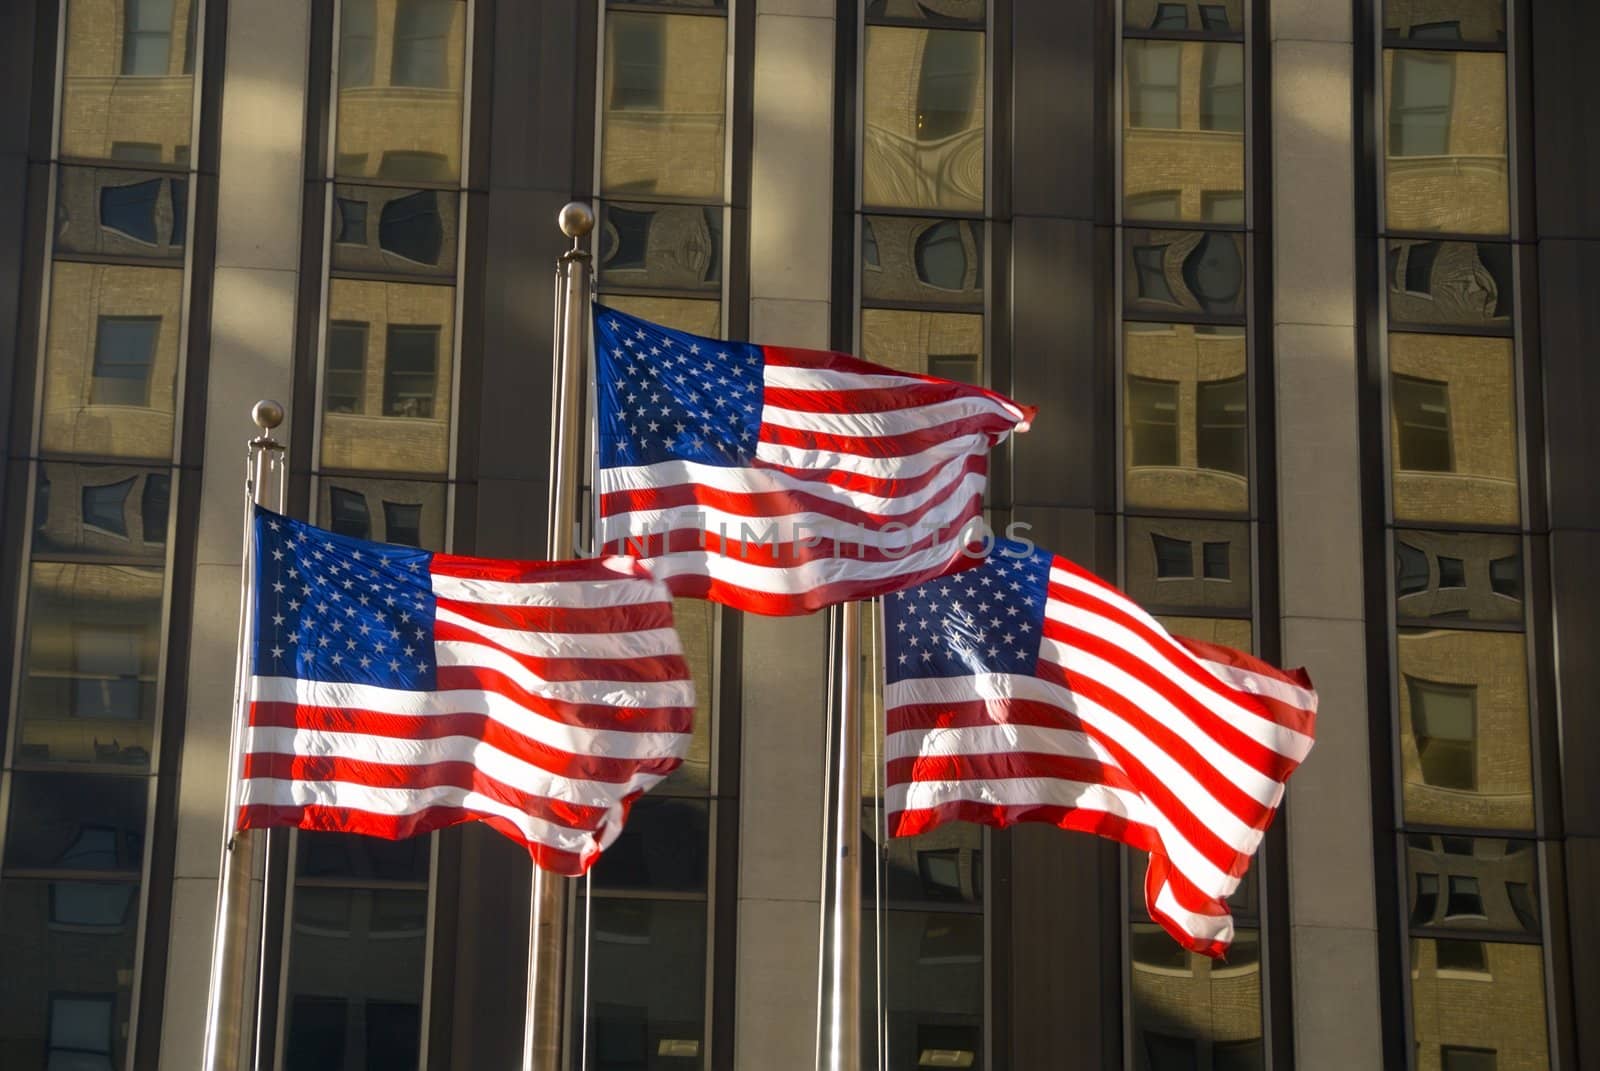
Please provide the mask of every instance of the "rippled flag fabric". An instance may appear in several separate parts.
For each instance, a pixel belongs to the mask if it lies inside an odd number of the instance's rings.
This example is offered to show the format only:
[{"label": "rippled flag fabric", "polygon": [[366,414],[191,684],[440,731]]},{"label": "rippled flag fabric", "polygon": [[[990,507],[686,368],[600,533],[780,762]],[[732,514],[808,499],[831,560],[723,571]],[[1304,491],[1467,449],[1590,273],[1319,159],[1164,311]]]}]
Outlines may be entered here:
[{"label": "rippled flag fabric", "polygon": [[293,826],[398,839],[476,819],[525,844],[537,864],[558,874],[581,875],[618,836],[632,801],[679,766],[690,747],[694,694],[666,590],[633,559],[616,557],[577,562],[519,562],[456,556],[353,539],[258,508],[254,514],[255,608],[239,828]]},{"label": "rippled flag fabric", "polygon": [[1317,696],[1303,670],[1282,671],[1238,650],[1173,636],[1122,593],[1066,559],[1018,542],[1000,541],[983,566],[885,599],[886,810],[890,835],[910,837],[956,819],[1002,827],[1026,821],[1097,833],[1150,853],[1144,893],[1149,913],[1186,949],[1221,956],[1234,936],[1227,898],[1237,888],[1283,795],[1286,780],[1312,747]]},{"label": "rippled flag fabric", "polygon": [[1034,411],[984,388],[885,368],[841,354],[707,339],[596,306],[600,531],[605,551],[639,556],[675,594],[704,598],[762,614],[790,615],[897,590],[968,565],[969,526],[980,519],[990,450],[1014,431],[1026,430]]}]

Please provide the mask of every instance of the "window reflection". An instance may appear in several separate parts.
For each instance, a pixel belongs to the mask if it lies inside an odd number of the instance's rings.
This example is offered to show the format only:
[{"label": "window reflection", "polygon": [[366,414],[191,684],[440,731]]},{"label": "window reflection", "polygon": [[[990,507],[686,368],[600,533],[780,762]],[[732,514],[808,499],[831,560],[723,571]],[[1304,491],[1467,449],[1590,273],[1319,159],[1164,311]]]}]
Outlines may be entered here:
[{"label": "window reflection", "polygon": [[328,379],[325,384],[321,464],[328,468],[444,474],[447,468],[455,293],[451,287],[372,282],[335,278],[329,284]]},{"label": "window reflection", "polygon": [[65,262],[55,264],[52,279],[40,447],[49,452],[137,458],[167,458],[172,446],[183,276],[181,270]]},{"label": "window reflection", "polygon": [[1124,306],[1129,315],[1168,316],[1177,313],[1241,321],[1245,313],[1245,248],[1242,234],[1180,230],[1153,230],[1129,229],[1125,231]]},{"label": "window reflection", "polygon": [[201,0],[127,0],[116,13],[94,0],[73,0],[66,4],[66,43],[60,117],[60,154],[64,158],[141,160],[147,162],[186,164],[193,110],[194,5]]},{"label": "window reflection", "polygon": [[694,681],[696,703],[690,748],[681,766],[653,790],[653,794],[704,795],[710,794],[715,684],[718,665],[715,655],[717,612],[715,605],[704,600],[680,598],[673,600],[674,622]]},{"label": "window reflection", "polygon": [[319,523],[332,530],[358,538],[438,550],[444,549],[447,490],[443,483],[386,480],[342,475],[327,475],[319,481]]},{"label": "window reflection", "polygon": [[867,0],[866,17],[869,21],[877,19],[896,20],[920,20],[937,23],[959,22],[981,27],[985,19],[986,0]]},{"label": "window reflection", "polygon": [[861,311],[861,350],[864,359],[906,372],[923,373],[976,384],[983,383],[984,322],[982,314],[933,312],[868,308]]},{"label": "window reflection", "polygon": [[608,203],[602,207],[599,237],[599,274],[607,287],[643,287],[677,290],[697,290],[720,293],[723,234],[723,210],[720,206],[625,203]]},{"label": "window reflection", "polygon": [[1400,722],[1406,822],[1474,828],[1529,829],[1533,820],[1525,644],[1521,633],[1459,631],[1438,629],[1401,629],[1398,641]]},{"label": "window reflection", "polygon": [[674,328],[707,337],[716,338],[722,335],[720,301],[649,297],[620,294],[606,294],[603,298],[604,303],[623,312]]},{"label": "window reflection", "polygon": [[1245,652],[1253,651],[1253,630],[1251,620],[1243,617],[1237,618],[1201,617],[1154,614],[1155,619],[1172,635],[1230,647]]},{"label": "window reflection", "polygon": [[898,216],[872,216],[863,218],[862,298],[864,302],[924,302],[955,306],[982,307],[984,286],[984,228],[982,222],[966,220],[939,220]]},{"label": "window reflection", "polygon": [[1124,0],[1123,24],[1126,31],[1148,30],[1213,34],[1237,34],[1243,32],[1243,0],[1224,0],[1220,2],[1197,2],[1193,0]]},{"label": "window reflection", "polygon": [[1505,56],[1497,53],[1385,50],[1386,162],[1385,200],[1388,226],[1395,230],[1504,234],[1508,229],[1506,94]]},{"label": "window reflection", "polygon": [[1517,624],[1523,620],[1521,546],[1519,536],[1479,533],[1400,530],[1395,533],[1396,611],[1399,620],[1466,620]]},{"label": "window reflection", "polygon": [[1418,1056],[1416,1066],[1444,1071],[1548,1066],[1543,963],[1539,945],[1413,938],[1411,942],[1411,990],[1412,1024]]},{"label": "window reflection", "polygon": [[342,177],[449,183],[460,177],[462,90],[465,60],[466,5],[458,0],[343,0],[340,16],[340,75],[337,96],[336,174]]},{"label": "window reflection", "polygon": [[1242,44],[1197,41],[1125,40],[1123,169],[1124,218],[1181,221],[1242,222],[1244,166],[1244,57]]},{"label": "window reflection", "polygon": [[606,15],[601,188],[607,193],[721,199],[723,187],[726,122],[727,20],[697,16],[615,11]]},{"label": "window reflection", "polygon": [[1244,512],[1248,507],[1248,411],[1245,334],[1243,328],[1130,322],[1125,324],[1124,363],[1127,370],[1124,422],[1126,468],[1124,494],[1128,506],[1211,511]]},{"label": "window reflection", "polygon": [[1385,0],[1383,7],[1385,39],[1389,41],[1423,41],[1445,45],[1451,42],[1503,43],[1506,37],[1505,0],[1453,0],[1442,4],[1435,0]]},{"label": "window reflection", "polygon": [[459,195],[451,191],[402,189],[339,184],[335,187],[334,242],[332,249],[332,268],[337,271],[376,272],[439,277],[452,277],[456,268]]},{"label": "window reflection", "polygon": [[865,126],[863,197],[868,205],[978,212],[984,209],[985,126],[985,36],[977,32],[868,26],[866,36],[864,104]]},{"label": "window reflection", "polygon": [[593,871],[593,887],[597,893],[623,890],[696,893],[705,894],[708,881],[709,839],[709,803],[658,797],[652,793],[635,802],[621,835],[601,856]]},{"label": "window reflection", "polygon": [[1164,609],[1205,613],[1223,610],[1249,613],[1251,606],[1251,538],[1248,524],[1227,521],[1129,517],[1126,522],[1125,589],[1140,605],[1152,610]]},{"label": "window reflection", "polygon": [[1520,515],[1512,340],[1503,338],[1397,333],[1390,335],[1394,511],[1397,519],[1408,520],[1515,525]]},{"label": "window reflection", "polygon": [[36,492],[34,524],[34,553],[39,556],[70,555],[120,561],[160,562],[163,558],[170,501],[170,475],[167,471],[129,466],[48,462],[41,464]]},{"label": "window reflection", "polygon": [[182,264],[186,235],[187,179],[163,173],[67,166],[58,169],[55,227],[56,252],[145,258]]},{"label": "window reflection", "polygon": [[706,904],[698,900],[653,900],[594,896],[587,909],[588,939],[575,944],[580,956],[587,956],[588,997],[587,1036],[589,1066],[596,1068],[628,1068],[697,1069],[705,1067],[705,998]]},{"label": "window reflection", "polygon": [[1511,246],[1494,243],[1445,242],[1429,240],[1402,239],[1389,241],[1387,255],[1388,304],[1391,324],[1450,325],[1509,331],[1514,305]]}]

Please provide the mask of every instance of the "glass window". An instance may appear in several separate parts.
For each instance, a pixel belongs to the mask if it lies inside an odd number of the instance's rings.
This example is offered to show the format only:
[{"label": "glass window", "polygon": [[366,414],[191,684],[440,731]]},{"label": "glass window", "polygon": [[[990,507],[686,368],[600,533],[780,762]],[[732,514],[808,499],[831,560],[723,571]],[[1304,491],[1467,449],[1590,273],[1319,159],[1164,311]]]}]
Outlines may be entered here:
[{"label": "glass window", "polygon": [[1394,512],[1398,520],[1409,520],[1516,525],[1520,514],[1512,341],[1508,338],[1396,333],[1390,335]]},{"label": "glass window", "polygon": [[[443,550],[445,535],[446,487],[443,483],[378,479],[340,475],[321,480],[318,498],[318,523],[337,532],[340,524],[353,526],[349,534],[381,542],[416,546],[432,550]],[[360,534],[352,529],[359,524],[365,526],[366,534]]]},{"label": "glass window", "polygon": [[1446,921],[1454,921],[1462,919],[1485,919],[1483,900],[1476,877],[1452,875],[1448,878],[1448,894],[1445,917]]},{"label": "glass window", "polygon": [[1428,564],[1428,556],[1422,550],[1403,541],[1396,541],[1396,586],[1397,594],[1402,597],[1426,591],[1429,585],[1430,574]]},{"label": "glass window", "polygon": [[168,74],[168,70],[173,20],[173,0],[124,0],[121,73],[125,76],[151,76]]},{"label": "glass window", "polygon": [[379,244],[383,251],[416,264],[437,265],[443,248],[444,231],[439,208],[439,196],[436,191],[424,190],[390,200],[382,209],[379,226]]},{"label": "glass window", "polygon": [[1245,376],[1239,376],[1215,381],[1197,383],[1197,462],[1200,467],[1234,473],[1244,477],[1248,471],[1248,426]]},{"label": "glass window", "polygon": [[104,532],[126,538],[128,534],[126,504],[135,480],[131,477],[111,484],[99,485],[84,485],[82,492],[82,509],[84,524]]},{"label": "glass window", "polygon": [[342,0],[340,7],[340,37],[339,78],[340,88],[373,85],[376,39],[376,19],[373,0]]},{"label": "glass window", "polygon": [[625,890],[665,892],[705,893],[708,880],[709,844],[709,806],[706,802],[656,797],[653,793],[640,799],[631,810],[621,836],[603,853],[593,872],[593,886],[597,892]]},{"label": "glass window", "polygon": [[100,217],[102,226],[137,241],[153,245],[158,241],[156,212],[163,184],[161,179],[151,179],[129,184],[102,187],[100,197]]},{"label": "glass window", "polygon": [[[183,281],[181,270],[62,262],[53,269],[40,446],[47,452],[133,458],[167,458],[171,451],[178,344],[177,327]],[[91,409],[97,406],[117,406],[117,412]]]},{"label": "glass window", "polygon": [[1188,3],[1179,3],[1156,3],[1156,12],[1148,28],[1163,30],[1188,30]]},{"label": "glass window", "polygon": [[1491,1049],[1468,1048],[1456,1046],[1441,1046],[1440,1051],[1440,1061],[1441,1071],[1496,1071],[1499,1066],[1497,1050]]},{"label": "glass window", "polygon": [[696,703],[690,749],[681,766],[652,791],[653,795],[708,795],[711,790],[711,765],[713,729],[713,700],[715,693],[717,619],[715,605],[704,600],[682,598],[674,600],[673,611],[675,623],[694,682]]},{"label": "glass window", "polygon": [[102,317],[98,321],[90,399],[91,404],[147,406],[149,401],[151,379],[161,321],[159,317]]},{"label": "glass window", "polygon": [[1249,612],[1251,608],[1251,538],[1248,524],[1234,521],[1139,517],[1127,517],[1124,588],[1134,600],[1154,613],[1164,609],[1182,612]]},{"label": "glass window", "polygon": [[140,509],[143,542],[153,546],[165,544],[169,519],[171,498],[171,476],[166,473],[151,473],[146,476],[141,495]]},{"label": "glass window", "polygon": [[95,167],[61,166],[57,172],[55,246],[57,253],[101,254],[181,262],[187,206],[187,181],[159,173]]},{"label": "glass window", "polygon": [[721,309],[719,301],[651,297],[617,294],[606,294],[603,299],[606,304],[623,312],[684,331],[712,338],[721,337]]},{"label": "glass window", "polygon": [[1123,216],[1127,219],[1160,219],[1190,221],[1242,222],[1244,181],[1244,56],[1242,43],[1131,39],[1124,41]]},{"label": "glass window", "polygon": [[[1129,935],[1129,977],[1135,1043],[1144,1059],[1135,1063],[1152,1071],[1229,1067],[1262,1068],[1260,934],[1254,926],[1240,925],[1226,961],[1215,961],[1187,952],[1154,923],[1138,921],[1131,923]],[[1210,1055],[1210,1062],[1202,1064],[1203,1055]]]},{"label": "glass window", "polygon": [[5,862],[6,872],[29,871],[123,873],[137,876],[142,866],[148,778],[132,776],[17,772],[13,779]]},{"label": "glass window", "polygon": [[14,954],[7,956],[5,984],[0,986],[0,1052],[8,1053],[7,1066],[45,1067],[67,1071],[123,1067],[131,1012],[131,988],[136,952],[138,881],[95,882],[10,878],[0,884],[0,940]]},{"label": "glass window", "polygon": [[35,562],[30,573],[25,672],[21,691],[18,759],[33,762],[99,763],[148,768],[156,706],[163,583],[160,569],[127,565]]},{"label": "glass window", "polygon": [[391,75],[392,84],[396,86],[435,88],[447,88],[450,83],[448,67],[450,57],[449,38],[459,7],[457,0],[398,0],[395,13],[394,48]]},{"label": "glass window", "polygon": [[984,291],[984,224],[975,220],[940,220],[902,216],[862,217],[862,298],[865,305],[880,302],[923,302],[945,306],[982,307]]},{"label": "glass window", "polygon": [[[336,272],[399,274],[446,278],[455,274],[458,244],[459,194],[448,190],[395,188],[337,184],[332,269]],[[421,169],[413,176],[422,181],[448,175],[448,162],[439,156],[389,153],[379,169],[386,173],[393,171],[398,160],[402,171],[414,166]]]},{"label": "glass window", "polygon": [[[960,378],[979,383],[983,382],[984,323],[982,314],[911,311],[868,308],[861,312],[861,355],[867,360],[907,372],[939,375],[955,370],[966,374]],[[936,367],[943,369],[944,373],[932,371]]]},{"label": "glass window", "polygon": [[1512,257],[1509,245],[1494,243],[1444,242],[1427,240],[1399,239],[1388,242],[1387,263],[1389,316],[1392,324],[1451,325],[1509,332],[1514,303]]},{"label": "glass window", "polygon": [[[329,284],[329,371],[335,373],[325,385],[326,410],[322,428],[321,465],[329,469],[442,475],[448,466],[450,398],[454,336],[455,292],[452,287],[366,281],[335,277]],[[360,352],[362,364],[359,378],[355,370],[355,354]],[[334,325],[365,325],[365,338],[352,326]],[[359,404],[354,403],[358,389],[364,396]]]},{"label": "glass window", "polygon": [[1136,467],[1151,466],[1176,466],[1179,462],[1178,433],[1178,382],[1130,376],[1128,383],[1128,406],[1132,465]]},{"label": "glass window", "polygon": [[715,206],[621,203],[609,203],[602,205],[599,238],[599,270],[604,285],[719,292],[721,284],[721,257],[723,241],[723,209]]},{"label": "glass window", "polygon": [[1137,276],[1139,298],[1174,305],[1178,304],[1166,277],[1165,256],[1171,246],[1169,244],[1136,246],[1132,248],[1134,266]]},{"label": "glass window", "polygon": [[338,197],[336,201],[336,207],[338,220],[335,241],[340,244],[366,245],[367,241],[367,203],[357,198]]},{"label": "glass window", "polygon": [[172,218],[172,225],[170,235],[170,244],[174,249],[174,254],[185,245],[188,199],[187,191],[188,183],[186,178],[171,178],[168,183],[170,211]]},{"label": "glass window", "polygon": [[606,16],[604,105],[601,172],[602,191],[617,194],[655,194],[676,197],[721,200],[725,165],[727,20],[703,16],[613,11]]},{"label": "glass window", "polygon": [[1246,652],[1253,651],[1253,623],[1247,618],[1192,617],[1158,614],[1154,617],[1169,633],[1208,643],[1218,644]]},{"label": "glass window", "polygon": [[357,413],[365,411],[365,373],[368,325],[360,322],[341,321],[329,324],[327,347],[327,366],[325,372],[325,411],[332,413]]},{"label": "glass window", "polygon": [[[1492,1066],[1540,1068],[1550,1066],[1546,1030],[1543,957],[1539,945],[1414,938],[1411,943],[1411,998],[1413,1035],[1419,1054],[1439,1054],[1441,1068],[1479,1069]],[[1460,1060],[1472,1055],[1490,1054],[1490,1063],[1445,1063],[1445,1058]],[[1485,1009],[1499,1009],[1501,1014],[1485,1014]]]},{"label": "glass window", "polygon": [[[1228,32],[1242,28],[1241,13],[1238,9],[1243,6],[1236,1],[1233,5],[1200,3],[1199,10],[1202,22],[1202,28],[1208,32]],[[1234,10],[1230,11],[1230,5]]]},{"label": "glass window", "polygon": [[1508,202],[1505,56],[1497,52],[1385,51],[1387,156],[1385,195],[1388,228],[1400,231],[1440,231],[1480,234],[1505,234],[1509,227]]},{"label": "glass window", "polygon": [[706,904],[700,900],[656,900],[596,896],[587,907],[588,940],[575,943],[580,956],[587,956],[588,1000],[587,1041],[591,1068],[704,1067],[705,1007]]},{"label": "glass window", "polygon": [[1385,40],[1397,42],[1405,41],[1503,43],[1506,39],[1504,0],[1453,0],[1443,5],[1422,0],[1387,0],[1383,6]]},{"label": "glass window", "polygon": [[466,5],[458,0],[398,0],[393,6],[393,38],[387,66],[374,59],[378,46],[373,8],[364,0],[354,5],[345,0],[340,16],[340,69],[336,129],[335,170],[340,177],[363,178],[383,177],[398,182],[454,182],[460,177]]},{"label": "glass window", "polygon": [[1533,825],[1525,643],[1520,633],[1402,628],[1398,640],[1403,771],[1406,821],[1470,828],[1525,829]]},{"label": "glass window", "polygon": [[868,205],[980,212],[985,208],[985,35],[968,31],[919,29],[895,26],[868,26],[866,36],[864,104],[865,126],[863,197]]},{"label": "glass window", "polygon": [[924,21],[932,23],[960,23],[981,26],[985,23],[986,0],[867,0],[866,17],[869,21],[883,19],[902,21]]},{"label": "glass window", "polygon": [[1416,834],[1407,837],[1406,856],[1412,891],[1411,925],[1457,930],[1540,935],[1537,855],[1532,841]]},{"label": "glass window", "polygon": [[1243,322],[1244,314],[1245,252],[1243,235],[1235,233],[1170,230],[1129,229],[1125,231],[1126,255],[1124,306],[1130,316],[1167,317],[1177,310],[1195,315]]}]

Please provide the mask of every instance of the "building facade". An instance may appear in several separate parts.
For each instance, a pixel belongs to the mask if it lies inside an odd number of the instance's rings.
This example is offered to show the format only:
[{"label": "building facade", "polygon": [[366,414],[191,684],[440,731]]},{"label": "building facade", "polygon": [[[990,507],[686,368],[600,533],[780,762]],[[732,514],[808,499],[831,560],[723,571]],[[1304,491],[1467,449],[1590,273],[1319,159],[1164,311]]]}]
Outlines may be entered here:
[{"label": "building facade", "polygon": [[[1142,858],[1107,841],[1037,826],[882,837],[881,713],[870,614],[863,660],[863,1065],[874,1068],[1505,1071],[1600,1068],[1600,932],[1586,906],[1600,896],[1600,609],[1598,433],[1600,92],[1586,73],[1600,10],[1572,0],[16,0],[0,6],[0,443],[0,739],[0,1068],[192,1069],[199,1066],[223,816],[250,404],[265,396],[288,404],[289,512],[354,536],[490,556],[535,557],[544,545],[556,211],[572,198],[594,202],[596,289],[603,303],[701,334],[851,351],[887,365],[992,386],[1042,411],[995,459],[988,513],[1120,584],[1175,631],[1309,668],[1322,697],[1317,740],[1233,905],[1239,935],[1225,961],[1186,954],[1144,913]],[[681,600],[677,612],[700,696],[690,760],[635,808],[625,834],[569,898],[565,1052],[573,1071],[798,1070],[814,1066],[829,675],[838,666],[828,614],[774,620]],[[262,1069],[470,1071],[518,1066],[531,871],[521,847],[472,825],[404,843],[275,831],[269,841],[257,1054]]]}]

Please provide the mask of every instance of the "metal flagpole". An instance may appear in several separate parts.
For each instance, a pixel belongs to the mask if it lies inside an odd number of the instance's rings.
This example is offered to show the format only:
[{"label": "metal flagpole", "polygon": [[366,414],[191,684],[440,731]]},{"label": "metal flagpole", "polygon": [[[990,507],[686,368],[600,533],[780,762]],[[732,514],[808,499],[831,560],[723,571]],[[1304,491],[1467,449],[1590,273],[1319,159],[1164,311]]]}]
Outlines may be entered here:
[{"label": "metal flagpole", "polygon": [[861,881],[860,866],[861,753],[860,674],[861,648],[861,605],[853,601],[834,608],[832,622],[833,636],[830,699],[830,750],[825,798],[822,903],[821,963],[818,1016],[817,1071],[860,1071],[860,974]]},{"label": "metal flagpole", "polygon": [[[563,254],[557,266],[551,466],[547,560],[566,560],[573,557],[580,468],[578,463],[581,435],[579,408],[580,388],[587,364],[590,321],[589,254],[580,246],[595,224],[591,206],[574,201],[563,207],[558,218],[563,233],[573,241],[573,248]],[[534,866],[530,909],[529,956],[522,1071],[560,1071],[567,894],[567,879]]]},{"label": "metal flagpole", "polygon": [[253,506],[261,504],[282,512],[285,489],[285,446],[271,435],[284,419],[284,407],[275,401],[263,400],[254,405],[251,416],[261,433],[249,440],[236,677],[229,750],[229,774],[205,1034],[204,1071],[237,1071],[253,1063],[255,1014],[250,998],[258,981],[266,853],[266,839],[257,831],[235,831],[240,802],[244,728],[247,720],[250,648],[253,644]]}]

